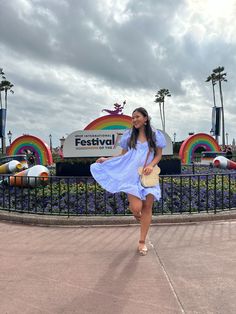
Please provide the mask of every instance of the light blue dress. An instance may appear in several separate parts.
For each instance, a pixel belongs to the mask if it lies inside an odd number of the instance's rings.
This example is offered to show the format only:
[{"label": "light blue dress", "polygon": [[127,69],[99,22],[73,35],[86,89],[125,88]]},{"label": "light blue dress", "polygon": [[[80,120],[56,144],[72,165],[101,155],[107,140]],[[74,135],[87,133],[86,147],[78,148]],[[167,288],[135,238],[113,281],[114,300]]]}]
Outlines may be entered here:
[{"label": "light blue dress", "polygon": [[[161,193],[159,184],[153,187],[146,188],[141,185],[138,173],[138,168],[144,165],[147,154],[149,149],[147,142],[142,143],[139,141],[137,142],[136,149],[128,147],[128,142],[131,135],[131,129],[125,131],[120,140],[120,146],[128,152],[125,154],[108,160],[102,163],[93,163],[90,168],[91,173],[95,180],[107,191],[112,193],[123,192],[131,194],[141,199],[141,200],[145,200],[148,194],[153,194],[155,199],[155,200],[159,200],[161,196]],[[156,130],[155,132],[156,142],[156,147],[164,148],[166,145],[165,137],[160,131]],[[147,164],[151,162],[154,158],[154,154],[155,153],[151,152],[148,159]]]}]

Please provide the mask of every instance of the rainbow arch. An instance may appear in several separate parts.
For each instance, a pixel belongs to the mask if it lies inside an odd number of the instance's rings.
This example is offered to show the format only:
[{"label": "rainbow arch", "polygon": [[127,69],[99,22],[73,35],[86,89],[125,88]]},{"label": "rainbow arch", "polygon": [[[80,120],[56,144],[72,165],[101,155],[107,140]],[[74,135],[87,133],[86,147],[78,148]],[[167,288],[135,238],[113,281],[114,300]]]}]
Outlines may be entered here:
[{"label": "rainbow arch", "polygon": [[24,135],[15,139],[10,146],[8,150],[7,155],[11,155],[24,154],[27,149],[34,153],[36,159],[36,163],[42,165],[51,165],[53,162],[52,154],[48,145],[39,138],[35,136],[29,135]]},{"label": "rainbow arch", "polygon": [[86,130],[104,130],[123,129],[127,129],[132,127],[132,119],[130,116],[124,115],[107,115],[96,119],[89,124],[83,129]]},{"label": "rainbow arch", "polygon": [[182,144],[180,148],[179,155],[183,164],[190,164],[193,159],[194,155],[194,152],[198,149],[196,148],[202,147],[207,151],[221,151],[221,149],[216,140],[211,136],[207,134],[203,133],[198,133],[193,135],[192,135],[185,140]]}]

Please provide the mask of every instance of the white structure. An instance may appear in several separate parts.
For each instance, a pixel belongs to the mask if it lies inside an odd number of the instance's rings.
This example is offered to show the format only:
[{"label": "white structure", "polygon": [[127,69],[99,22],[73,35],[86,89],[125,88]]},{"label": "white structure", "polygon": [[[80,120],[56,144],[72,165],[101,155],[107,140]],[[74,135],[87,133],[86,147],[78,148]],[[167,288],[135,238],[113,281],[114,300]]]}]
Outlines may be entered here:
[{"label": "white structure", "polygon": [[[119,130],[116,129],[112,130],[82,130],[76,131],[70,134],[65,140],[63,147],[63,154],[65,158],[76,157],[88,157],[111,156],[119,154],[121,152],[121,148],[119,145],[119,141],[126,129]],[[165,137],[167,144],[163,151],[163,155],[173,155],[173,147],[171,139],[168,134],[160,130]]]}]

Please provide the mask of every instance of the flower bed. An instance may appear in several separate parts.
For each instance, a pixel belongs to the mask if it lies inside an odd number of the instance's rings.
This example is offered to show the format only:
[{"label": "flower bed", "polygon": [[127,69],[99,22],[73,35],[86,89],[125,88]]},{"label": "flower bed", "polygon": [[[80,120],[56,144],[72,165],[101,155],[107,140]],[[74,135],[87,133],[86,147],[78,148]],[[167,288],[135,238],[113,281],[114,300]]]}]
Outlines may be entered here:
[{"label": "flower bed", "polygon": [[[111,194],[105,191],[91,178],[70,178],[50,177],[50,184],[44,187],[39,187],[31,189],[12,187],[2,185],[0,191],[0,208],[21,212],[44,214],[67,215],[127,215],[131,214],[128,208],[127,196],[123,193]],[[162,192],[162,199],[154,204],[154,214],[176,213],[189,212],[216,211],[236,207],[236,172],[222,170],[203,167],[194,167],[195,174],[191,174],[192,166],[182,167],[182,175],[162,176],[160,181]]]}]

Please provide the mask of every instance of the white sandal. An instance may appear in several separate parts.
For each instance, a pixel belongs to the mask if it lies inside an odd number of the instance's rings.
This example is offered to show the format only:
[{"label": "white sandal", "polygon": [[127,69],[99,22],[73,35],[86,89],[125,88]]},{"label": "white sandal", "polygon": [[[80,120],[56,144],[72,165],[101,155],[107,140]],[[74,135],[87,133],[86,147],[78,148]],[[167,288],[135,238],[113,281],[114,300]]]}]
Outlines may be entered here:
[{"label": "white sandal", "polygon": [[144,244],[143,248],[138,247],[138,251],[141,256],[143,256],[147,255],[148,250],[146,244],[145,246],[145,241],[141,240],[140,239],[139,244]]}]

